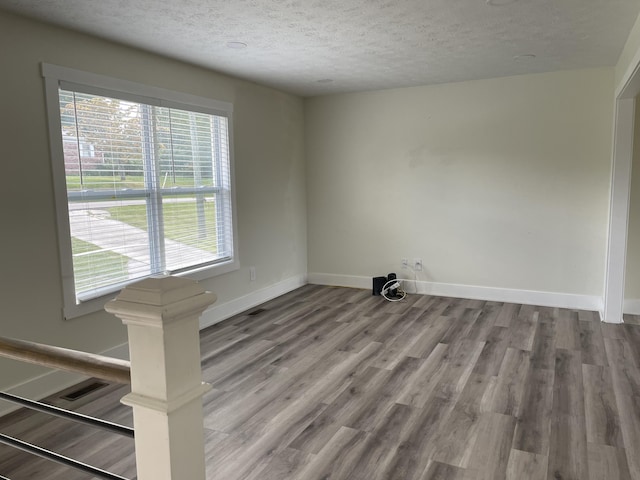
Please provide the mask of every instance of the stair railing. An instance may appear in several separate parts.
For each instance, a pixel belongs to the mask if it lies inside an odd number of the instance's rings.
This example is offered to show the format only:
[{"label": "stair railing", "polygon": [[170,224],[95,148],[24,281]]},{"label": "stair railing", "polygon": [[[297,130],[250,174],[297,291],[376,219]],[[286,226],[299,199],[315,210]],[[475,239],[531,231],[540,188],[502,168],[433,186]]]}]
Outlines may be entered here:
[{"label": "stair railing", "polygon": [[[215,302],[217,296],[203,290],[196,282],[178,277],[165,276],[148,278],[128,286],[104,308],[120,318],[127,327],[129,344],[130,362],[73,350],[0,337],[0,356],[57,369],[66,370],[117,383],[131,384],[131,391],[121,401],[133,408],[134,429],[5,393],[0,394],[1,398],[16,404],[135,438],[137,480],[205,480],[204,443],[202,397],[211,387],[202,382],[200,362],[199,318],[206,308]],[[0,434],[0,442],[108,480],[127,480],[122,477],[6,435]],[[0,471],[0,480],[7,480]]]}]

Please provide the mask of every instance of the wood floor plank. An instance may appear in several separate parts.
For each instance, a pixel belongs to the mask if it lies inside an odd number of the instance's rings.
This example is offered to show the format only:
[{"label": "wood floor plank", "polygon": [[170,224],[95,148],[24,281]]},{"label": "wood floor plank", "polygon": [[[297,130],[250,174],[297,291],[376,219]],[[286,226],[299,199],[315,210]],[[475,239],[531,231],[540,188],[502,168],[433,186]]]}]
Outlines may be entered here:
[{"label": "wood floor plank", "polygon": [[537,454],[547,457],[550,443],[551,421],[553,399],[554,371],[541,369],[532,369],[530,373],[518,414],[513,443],[513,449]]},{"label": "wood floor plank", "polygon": [[621,426],[623,439],[627,456],[629,470],[633,479],[640,479],[640,455],[637,454],[640,452],[640,397],[627,395],[623,393],[619,394],[616,391],[616,398],[619,412],[621,419]]},{"label": "wood floor plank", "polygon": [[511,416],[493,413],[482,413],[478,435],[467,467],[474,470],[476,480],[502,480],[506,479],[508,463],[517,419]]},{"label": "wood floor plank", "polygon": [[474,340],[467,339],[450,345],[450,354],[448,354],[449,362],[444,372],[441,380],[441,384],[450,386],[456,393],[461,393],[469,377],[474,370],[477,362],[485,346],[485,342],[478,342]]},{"label": "wood floor plank", "polygon": [[[303,347],[297,346],[297,355],[292,355],[290,359],[285,363],[272,363],[275,365],[281,365],[288,368],[315,359],[318,361],[338,351],[338,346],[342,344],[345,338],[350,338],[362,331],[367,326],[362,322],[331,322],[338,326],[320,334],[315,334],[309,344]],[[372,353],[371,357],[367,357],[367,365],[371,363],[373,358],[379,353]],[[361,354],[362,351],[356,352]]]},{"label": "wood floor plank", "polygon": [[255,352],[249,358],[245,358],[236,364],[234,368],[220,369],[218,363],[214,362],[202,365],[203,380],[208,382],[216,389],[226,391],[230,391],[241,388],[242,384],[252,383],[256,381],[256,373],[260,372],[269,376],[276,371],[283,369],[276,363],[291,350],[296,349],[296,345],[289,345],[286,341],[285,343],[272,345],[268,348],[263,349],[259,352]]},{"label": "wood floor plank", "polygon": [[[246,338],[236,343],[231,347],[213,356],[209,357],[203,365],[203,370],[207,370],[207,381],[214,382],[218,379],[223,378],[242,366],[252,358],[274,348],[275,343],[271,341],[261,340],[256,342],[249,338]],[[215,364],[215,368],[207,368]]]},{"label": "wood floor plank", "polygon": [[590,443],[624,448],[619,417],[613,385],[610,375],[609,368],[595,365],[582,364],[583,374],[587,439]]},{"label": "wood floor plank", "polygon": [[584,397],[581,356],[580,352],[576,350],[568,350],[558,349],[556,352],[556,358],[554,382],[553,409],[553,414],[560,414],[584,417],[585,413],[584,404]]},{"label": "wood floor plank", "polygon": [[446,316],[454,319],[458,319],[462,317],[467,309],[468,308],[465,304],[465,299],[455,298],[450,298],[447,306],[442,312],[442,316]]},{"label": "wood floor plank", "polygon": [[349,387],[338,396],[315,421],[311,423],[288,445],[292,448],[311,453],[318,453],[338,431],[341,427],[357,418],[367,406],[367,398],[378,395],[388,381],[392,373],[369,366],[363,374],[353,379]]},{"label": "wood floor plank", "polygon": [[[466,411],[481,414],[490,411],[488,398],[492,396],[494,391],[493,384],[494,378],[479,374],[471,373],[468,378],[461,393],[458,394],[452,389],[452,396],[456,401],[456,407],[465,409]],[[435,389],[444,389],[442,383]]]},{"label": "wood floor plank", "polygon": [[602,333],[599,321],[585,321],[581,320],[578,322],[579,328],[579,333],[582,358],[582,362],[586,364],[591,364],[595,365],[608,366]]},{"label": "wood floor plank", "polygon": [[215,475],[220,478],[230,478],[234,476],[245,479],[255,473],[253,472],[267,469],[277,456],[286,451],[285,445],[301,431],[307,424],[315,419],[325,406],[321,405],[305,405],[304,409],[292,409],[285,413],[281,411],[277,416],[277,420],[260,419],[257,423],[252,418],[247,424],[244,432],[240,435],[234,432],[230,436],[239,438],[244,441],[241,448],[235,448],[234,462],[218,462]]},{"label": "wood floor plank", "polygon": [[411,348],[417,337],[421,331],[425,322],[418,314],[415,318],[403,318],[404,327],[395,336],[391,336],[383,341],[384,348],[380,349],[379,355],[371,364],[371,366],[378,368],[391,370],[395,368],[401,360],[407,356],[407,353]]},{"label": "wood floor plank", "polygon": [[580,335],[578,315],[576,312],[565,309],[559,309],[556,318],[555,317],[557,334],[556,343],[557,348],[568,350],[580,350],[581,346],[580,341]]},{"label": "wood floor plank", "polygon": [[602,445],[597,445],[588,443],[588,452],[589,480],[606,480],[610,479],[621,480],[632,480],[628,466],[626,453],[624,449]]},{"label": "wood floor plank", "polygon": [[600,322],[600,315],[596,312],[589,311],[583,310],[577,310],[578,318],[580,321],[584,321],[598,323]]},{"label": "wood floor plank", "polygon": [[555,370],[556,332],[556,323],[552,321],[539,320],[538,326],[533,343],[533,348],[531,358],[531,366],[535,369],[544,369]]},{"label": "wood floor plank", "polygon": [[621,325],[616,324],[602,323],[601,325],[601,329],[604,339],[615,339],[622,340],[626,338],[625,332]]},{"label": "wood floor plank", "polygon": [[516,449],[512,449],[509,458],[506,476],[506,480],[547,480],[547,469],[548,461],[547,456],[521,451]]},{"label": "wood floor plank", "polygon": [[[318,393],[316,400],[328,404],[332,403],[351,383],[354,378],[356,378],[368,369],[371,361],[377,357],[379,349],[384,347],[380,343],[372,342],[360,351],[356,353],[347,353],[346,358],[352,357],[357,359],[348,372],[340,377],[337,382],[332,385],[331,388],[327,388],[323,391]],[[307,368],[317,370],[317,366],[323,364],[324,359],[322,358],[310,357],[299,363],[303,365],[307,362]],[[344,355],[345,353],[337,349],[334,353],[331,353],[324,358],[331,358],[334,354]]]},{"label": "wood floor plank", "polygon": [[468,409],[456,406],[448,417],[439,429],[435,439],[435,446],[431,455],[431,459],[435,461],[463,468],[467,467],[479,434],[481,414],[477,413],[474,409]]},{"label": "wood floor plank", "polygon": [[474,373],[482,374],[490,376],[497,376],[503,361],[509,342],[508,337],[509,329],[501,326],[494,326],[490,331],[484,341],[484,346],[482,351],[474,368]]},{"label": "wood floor plank", "polygon": [[580,480],[588,478],[588,464],[585,420],[583,416],[576,416],[559,413],[554,413],[552,420],[554,427],[551,434],[548,469],[548,478],[568,480]]},{"label": "wood floor plank", "polygon": [[[609,360],[610,370],[616,394],[635,396],[640,397],[640,369],[635,365],[632,352],[637,346],[632,347],[627,340],[612,339],[606,338],[604,341],[607,354]],[[622,328],[617,330],[624,332]],[[620,325],[616,325],[616,327],[623,327]]]},{"label": "wood floor plank", "polygon": [[274,328],[270,330],[266,330],[259,334],[255,335],[256,338],[261,338],[265,340],[281,342],[285,341],[290,338],[297,337],[307,338],[315,334],[316,330],[324,327],[328,324],[335,326],[334,317],[335,319],[336,309],[328,306],[316,306],[311,312],[303,316],[293,316],[287,321],[279,324],[273,323]]},{"label": "wood floor plank", "polygon": [[421,480],[464,480],[467,478],[465,469],[457,467],[444,463],[434,461],[429,466],[429,467],[425,473],[421,478]]},{"label": "wood floor plank", "polygon": [[538,307],[534,305],[530,304],[523,304],[519,306],[517,318],[520,320],[526,319],[533,320],[537,320],[539,313]]},{"label": "wood floor plank", "polygon": [[353,337],[345,340],[338,348],[343,351],[356,353],[366,346],[373,342],[382,343],[377,339],[384,339],[387,333],[397,321],[396,317],[385,314],[379,314],[372,317],[364,317],[363,321],[366,327]]},{"label": "wood floor plank", "polygon": [[538,312],[532,311],[532,309],[528,315],[519,316],[513,323],[510,329],[509,341],[508,346],[516,349],[528,351],[532,351],[536,331],[538,327]]},{"label": "wood floor plank", "polygon": [[440,343],[450,344],[463,338],[474,338],[472,337],[467,337],[476,320],[480,315],[481,311],[477,309],[464,308],[461,312],[460,316],[456,317],[452,317],[449,315],[451,319],[450,327],[440,340]]},{"label": "wood floor plank", "polygon": [[437,394],[421,411],[419,410],[417,416],[413,422],[413,428],[409,430],[404,438],[402,438],[394,455],[388,464],[385,473],[388,478],[407,480],[420,480],[428,466],[431,454],[437,444],[437,434],[451,414],[455,405],[455,401],[450,396]]},{"label": "wood floor plank", "polygon": [[254,469],[243,480],[279,480],[285,478],[292,478],[299,473],[309,464],[314,455],[306,454],[296,449],[285,449],[281,452],[275,454],[271,460],[265,463],[263,467]]},{"label": "wood floor plank", "polygon": [[495,323],[495,326],[503,327],[507,328],[511,326],[512,321],[517,317],[519,310],[521,306],[517,304],[509,303],[505,303],[502,307],[498,316]]},{"label": "wood floor plank", "polygon": [[366,446],[366,441],[368,436],[365,432],[359,431],[345,427],[342,427],[331,439],[327,444],[309,463],[298,475],[294,477],[297,480],[326,480],[330,479],[335,480],[347,479],[352,470],[353,463],[362,453]]},{"label": "wood floor plank", "polygon": [[[632,324],[624,324],[620,325],[624,331],[625,338],[630,345],[638,345],[640,342],[640,325]],[[632,348],[631,353],[636,367],[640,368],[640,349]]]},{"label": "wood floor plank", "polygon": [[634,325],[640,326],[640,315],[626,314],[623,315],[623,320],[625,324]]},{"label": "wood floor plank", "polygon": [[530,356],[529,352],[508,347],[499,372],[496,386],[493,392],[493,397],[489,403],[489,407],[492,412],[515,416],[519,411],[527,383],[530,367]]},{"label": "wood floor plank", "polygon": [[388,413],[398,399],[402,392],[402,386],[413,381],[424,360],[411,357],[406,357],[393,371],[393,373],[387,377],[383,385],[375,396],[368,397],[365,401],[365,407],[352,417],[346,421],[344,425],[357,430],[371,432]]},{"label": "wood floor plank", "polygon": [[[306,390],[299,395],[286,395],[282,401],[282,408],[276,409],[277,402],[272,402],[264,407],[269,413],[261,417],[266,426],[261,435],[238,454],[235,464],[224,464],[219,470],[219,475],[223,478],[230,478],[233,474],[242,478],[255,467],[266,461],[270,461],[273,454],[278,451],[278,447],[284,448],[300,434],[315,417],[314,413],[319,409],[315,401],[321,392],[340,382],[367,354],[363,353],[352,355],[341,362],[336,364],[324,375],[319,375],[307,384]],[[247,426],[251,427],[254,423],[250,418]],[[250,436],[257,437],[249,429]]]},{"label": "wood floor plank", "polygon": [[496,322],[502,308],[502,304],[498,304],[489,302],[486,302],[484,307],[479,311],[480,313],[466,335],[478,341],[485,341],[490,334]]},{"label": "wood floor plank", "polygon": [[456,299],[448,297],[441,297],[423,296],[422,299],[427,299],[427,303],[422,303],[420,299],[413,305],[417,307],[421,306],[425,312],[429,312],[431,318],[436,318],[445,314],[443,312],[447,310],[452,303],[456,301]]},{"label": "wood floor plank", "polygon": [[357,328],[357,326],[336,322],[323,322],[321,324],[310,326],[295,337],[295,341],[285,346],[289,347],[269,364],[284,368],[289,368],[296,365],[304,359],[312,356],[321,357],[335,351],[329,342],[338,341],[344,336],[349,337],[347,330]]},{"label": "wood floor plank", "polygon": [[416,373],[416,377],[414,381],[406,384],[402,389],[396,401],[398,403],[408,405],[417,408],[422,408],[426,405],[427,401],[437,393],[436,387],[440,382],[448,365],[448,360],[447,356],[450,346],[445,344],[437,344],[431,353],[421,365]]},{"label": "wood floor plank", "polygon": [[[223,385],[229,388],[228,390],[214,388],[209,392],[205,394],[204,408],[207,413],[215,412],[217,409],[253,394],[260,395],[265,391],[277,386],[280,381],[286,377],[288,373],[285,369],[270,364],[262,367],[252,372],[248,375],[243,375],[238,378],[231,378]],[[205,372],[203,369],[203,378],[206,379]]]},{"label": "wood floor plank", "polygon": [[200,348],[203,353],[201,360],[204,364],[208,358],[217,354],[223,349],[228,348],[236,343],[249,337],[249,335],[240,331],[235,325],[229,324],[216,329],[215,332],[211,332],[201,337],[201,344]]},{"label": "wood floor plank", "polygon": [[[325,358],[323,362],[326,372],[311,368],[317,361],[312,358],[305,362],[301,362],[294,368],[283,371],[277,376],[272,377],[270,381],[253,391],[247,392],[228,398],[228,401],[209,413],[204,420],[205,426],[214,430],[230,432],[238,428],[246,421],[268,405],[278,402],[284,409],[293,401],[308,392],[311,387],[315,385],[317,381],[325,379],[327,372],[333,373],[351,359],[361,359],[366,358],[376,351],[379,345],[371,344],[357,354],[349,354],[345,352],[337,352]],[[330,379],[336,381],[335,377],[331,374]]]},{"label": "wood floor plank", "polygon": [[396,448],[400,440],[406,435],[413,412],[412,408],[405,405],[394,404],[386,415],[368,438],[362,453],[352,464],[352,471],[348,478],[355,480],[382,479],[384,472],[392,461]]},{"label": "wood floor plank", "polygon": [[466,308],[482,310],[489,302],[479,299],[461,299],[460,303]]},{"label": "wood floor plank", "polygon": [[431,354],[438,344],[442,343],[441,340],[451,325],[451,320],[449,317],[439,316],[441,315],[435,316],[429,312],[429,321],[425,326],[422,332],[419,333],[413,344],[407,353],[407,355],[419,358],[425,358]]}]

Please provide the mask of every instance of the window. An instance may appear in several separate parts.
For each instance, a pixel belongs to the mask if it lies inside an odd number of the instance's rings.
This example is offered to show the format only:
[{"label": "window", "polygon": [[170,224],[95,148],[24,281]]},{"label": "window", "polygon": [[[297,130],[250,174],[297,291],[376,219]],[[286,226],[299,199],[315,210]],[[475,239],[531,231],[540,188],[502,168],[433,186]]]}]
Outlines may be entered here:
[{"label": "window", "polygon": [[102,308],[106,295],[116,292],[128,283],[152,275],[168,273],[194,275],[200,279],[237,268],[233,207],[231,141],[231,105],[206,99],[49,65],[42,65],[46,84],[65,302],[65,317],[74,316]]}]

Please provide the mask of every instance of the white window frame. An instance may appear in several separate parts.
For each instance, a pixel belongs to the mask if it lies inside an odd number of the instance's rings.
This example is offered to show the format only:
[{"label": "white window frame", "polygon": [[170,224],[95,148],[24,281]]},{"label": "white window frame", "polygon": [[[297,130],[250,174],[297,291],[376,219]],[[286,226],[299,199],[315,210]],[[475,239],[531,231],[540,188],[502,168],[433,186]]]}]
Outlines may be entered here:
[{"label": "white window frame", "polygon": [[[106,96],[115,96],[120,99],[226,117],[228,121],[229,157],[230,169],[233,248],[233,254],[230,260],[186,271],[175,275],[182,276],[196,280],[204,280],[239,269],[237,222],[233,144],[233,104],[180,92],[55,65],[42,63],[41,70],[44,79],[54,191],[63,296],[63,315],[66,320],[104,309],[105,302],[117,296],[117,291],[84,301],[76,302],[68,204],[59,101],[59,87],[74,89],[74,84],[84,92]],[[113,286],[119,290],[131,281]]]}]

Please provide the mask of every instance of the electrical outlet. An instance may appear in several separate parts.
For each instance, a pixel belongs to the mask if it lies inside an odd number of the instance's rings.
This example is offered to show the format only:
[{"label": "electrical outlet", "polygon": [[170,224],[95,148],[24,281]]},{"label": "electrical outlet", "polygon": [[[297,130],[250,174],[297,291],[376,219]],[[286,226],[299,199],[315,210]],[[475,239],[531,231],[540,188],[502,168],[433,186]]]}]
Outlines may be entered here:
[{"label": "electrical outlet", "polygon": [[423,267],[422,260],[423,259],[418,258],[414,259],[414,270],[417,271],[422,271]]},{"label": "electrical outlet", "polygon": [[406,258],[402,258],[401,261],[402,269],[407,269],[409,264],[408,263],[408,259]]},{"label": "electrical outlet", "polygon": [[250,277],[250,281],[255,281],[256,279],[256,270],[253,266],[249,268]]}]

